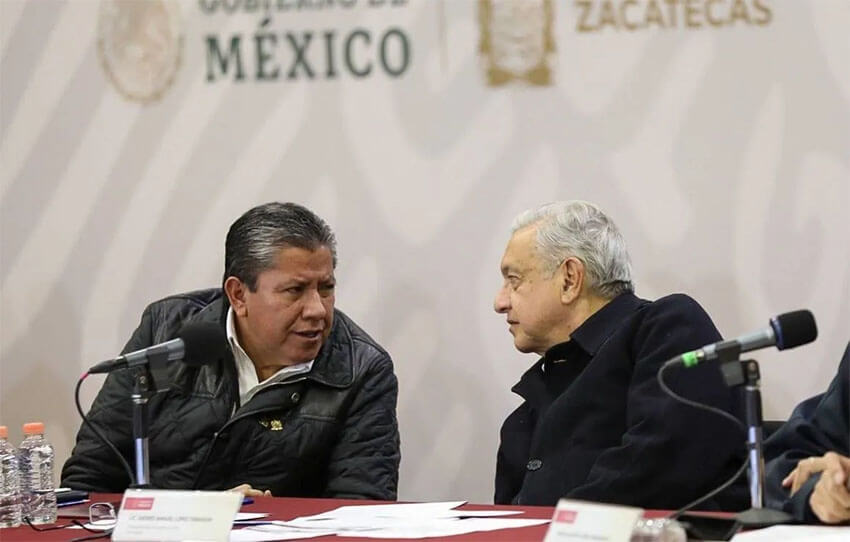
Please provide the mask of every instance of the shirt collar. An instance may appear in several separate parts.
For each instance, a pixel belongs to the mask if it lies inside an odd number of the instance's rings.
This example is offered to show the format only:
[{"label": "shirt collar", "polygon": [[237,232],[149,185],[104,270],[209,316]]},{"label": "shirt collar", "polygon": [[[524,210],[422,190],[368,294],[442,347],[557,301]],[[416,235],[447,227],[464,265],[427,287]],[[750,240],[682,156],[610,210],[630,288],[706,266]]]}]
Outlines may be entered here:
[{"label": "shirt collar", "polygon": [[309,372],[312,368],[314,360],[283,367],[273,375],[262,382],[259,382],[255,367],[250,357],[239,342],[235,324],[235,313],[232,307],[228,308],[226,320],[226,335],[232,351],[236,367],[240,399],[240,404],[245,404],[257,392],[269,384],[280,380],[287,376]]},{"label": "shirt collar", "polygon": [[546,363],[555,363],[578,357],[577,350],[582,351],[592,358],[609,338],[622,324],[623,320],[647,302],[637,297],[632,293],[628,292],[617,296],[583,322],[571,335],[571,339],[553,346],[528,370],[524,373],[520,380],[511,390],[527,399],[530,394],[529,390],[535,380],[542,378]]},{"label": "shirt collar", "polygon": [[575,343],[583,350],[591,356],[595,355],[612,334],[621,326],[623,320],[631,314],[645,302],[630,292],[626,292],[617,296],[583,322],[571,335],[570,341],[552,346],[543,358],[549,358],[550,352],[555,356],[562,355],[561,351],[571,342]]}]

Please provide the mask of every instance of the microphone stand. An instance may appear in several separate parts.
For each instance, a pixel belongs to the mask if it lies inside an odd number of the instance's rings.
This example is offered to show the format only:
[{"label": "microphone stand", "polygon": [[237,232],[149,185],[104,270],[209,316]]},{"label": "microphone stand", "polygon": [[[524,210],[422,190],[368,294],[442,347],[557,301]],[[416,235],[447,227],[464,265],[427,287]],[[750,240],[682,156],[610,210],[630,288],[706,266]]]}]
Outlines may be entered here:
[{"label": "microphone stand", "polygon": [[721,363],[720,368],[728,387],[744,385],[745,416],[747,429],[747,448],[749,460],[748,476],[751,508],[738,514],[736,518],[743,527],[756,528],[794,522],[793,517],[785,512],[764,507],[764,490],[765,472],[762,441],[762,406],[760,390],[760,373],[758,363],[754,360],[739,360],[740,346],[731,346],[716,350]]},{"label": "microphone stand", "polygon": [[150,368],[164,365],[168,360],[168,353],[165,348],[160,351],[149,354],[148,359],[143,362],[130,364],[130,368],[133,373],[134,385],[131,397],[133,404],[132,413],[133,441],[135,457],[135,483],[129,486],[134,489],[152,488],[150,478],[149,443],[148,436],[149,429],[148,400],[156,390],[152,374]]},{"label": "microphone stand", "polygon": [[130,486],[136,489],[147,488],[151,487],[149,473],[148,418],[147,405],[150,394],[150,371],[145,367],[134,369],[134,386],[131,398],[133,403],[132,414],[133,439],[135,458],[135,483]]}]

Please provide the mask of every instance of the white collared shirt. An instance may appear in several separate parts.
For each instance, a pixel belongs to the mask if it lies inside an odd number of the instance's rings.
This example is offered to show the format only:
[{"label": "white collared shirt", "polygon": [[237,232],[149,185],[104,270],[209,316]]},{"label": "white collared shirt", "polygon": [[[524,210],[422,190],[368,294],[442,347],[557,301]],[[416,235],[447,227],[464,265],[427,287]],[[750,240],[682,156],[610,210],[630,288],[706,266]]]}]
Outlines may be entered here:
[{"label": "white collared shirt", "polygon": [[228,310],[226,326],[227,338],[234,356],[238,378],[240,401],[241,406],[246,404],[257,392],[271,384],[280,381],[289,376],[310,372],[315,360],[284,367],[262,382],[258,381],[256,369],[251,359],[239,343],[235,325],[235,314],[232,307]]}]

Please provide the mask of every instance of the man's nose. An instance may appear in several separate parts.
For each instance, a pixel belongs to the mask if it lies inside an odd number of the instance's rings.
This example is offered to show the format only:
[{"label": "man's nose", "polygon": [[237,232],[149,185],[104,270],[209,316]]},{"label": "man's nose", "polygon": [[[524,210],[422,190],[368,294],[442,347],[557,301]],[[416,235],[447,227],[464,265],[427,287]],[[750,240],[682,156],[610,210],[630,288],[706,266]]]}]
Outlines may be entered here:
[{"label": "man's nose", "polygon": [[318,290],[311,290],[305,294],[306,296],[302,313],[305,319],[321,319],[325,317],[327,313],[327,311]]},{"label": "man's nose", "polygon": [[494,305],[493,305],[495,312],[500,313],[504,313],[508,311],[510,307],[510,299],[508,294],[507,294],[505,286],[502,286],[499,290],[494,300]]}]

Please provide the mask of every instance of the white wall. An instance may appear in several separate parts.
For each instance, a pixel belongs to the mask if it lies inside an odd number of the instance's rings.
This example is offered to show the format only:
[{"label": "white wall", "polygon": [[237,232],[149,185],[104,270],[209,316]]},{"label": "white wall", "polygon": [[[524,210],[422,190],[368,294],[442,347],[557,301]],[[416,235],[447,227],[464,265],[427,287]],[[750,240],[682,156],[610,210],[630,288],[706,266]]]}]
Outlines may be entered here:
[{"label": "white wall", "polygon": [[[270,200],[297,201],[315,210],[337,230],[340,249],[338,304],[393,354],[400,382],[399,413],[403,445],[400,497],[407,499],[461,498],[489,502],[500,422],[518,402],[508,389],[535,359],[516,353],[502,317],[492,312],[492,299],[500,282],[498,265],[511,217],[525,208],[556,199],[581,198],[597,202],[613,216],[626,236],[634,261],[639,295],[650,298],[681,290],[697,298],[729,337],[767,324],[769,315],[809,307],[819,320],[818,342],[791,352],[761,352],[766,417],[785,417],[796,402],[825,388],[850,335],[850,78],[850,8],[845,0],[722,0],[713,3],[685,2],[653,12],[654,2],[552,2],[550,15],[529,0],[511,25],[482,19],[481,3],[465,0],[339,1],[241,0],[130,4],[2,0],[0,12],[0,416],[17,442],[22,421],[43,419],[61,460],[68,456],[79,421],[72,405],[73,384],[84,368],[119,351],[147,303],[170,293],[218,284],[222,269],[224,231],[249,206]],[[503,67],[527,66],[547,37],[554,48],[545,59],[552,85],[539,87],[519,79],[494,88],[484,73],[492,57],[478,49],[485,34]],[[210,71],[208,35],[226,51],[232,35],[240,36],[244,79],[235,81],[235,64]],[[277,43],[263,40],[264,74],[280,71],[276,80],[258,80],[255,33],[273,31]],[[286,33],[304,47],[313,78],[302,64],[287,78],[295,56]],[[355,72],[372,62],[370,75],[358,78],[344,63],[347,39]],[[87,405],[100,385],[94,380],[83,387]],[[380,44],[385,35],[385,62],[397,77],[381,66]]]}]

